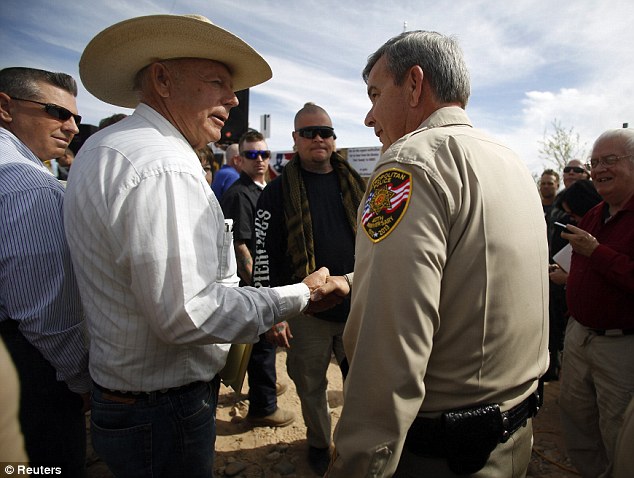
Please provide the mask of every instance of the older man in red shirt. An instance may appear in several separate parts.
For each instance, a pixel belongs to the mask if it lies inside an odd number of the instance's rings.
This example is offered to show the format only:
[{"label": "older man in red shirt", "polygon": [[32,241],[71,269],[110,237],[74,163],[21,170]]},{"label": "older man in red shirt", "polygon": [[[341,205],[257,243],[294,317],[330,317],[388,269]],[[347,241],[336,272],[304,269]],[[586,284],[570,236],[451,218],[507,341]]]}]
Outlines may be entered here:
[{"label": "older man in red shirt", "polygon": [[577,227],[569,226],[570,234],[561,235],[571,243],[574,251],[567,286],[567,299],[571,317],[566,332],[560,401],[566,444],[570,458],[584,477],[610,476],[613,464],[616,440],[623,421],[623,415],[634,392],[634,130],[630,129],[608,130],[595,141],[590,162],[591,176],[597,190],[604,200],[586,214]]}]

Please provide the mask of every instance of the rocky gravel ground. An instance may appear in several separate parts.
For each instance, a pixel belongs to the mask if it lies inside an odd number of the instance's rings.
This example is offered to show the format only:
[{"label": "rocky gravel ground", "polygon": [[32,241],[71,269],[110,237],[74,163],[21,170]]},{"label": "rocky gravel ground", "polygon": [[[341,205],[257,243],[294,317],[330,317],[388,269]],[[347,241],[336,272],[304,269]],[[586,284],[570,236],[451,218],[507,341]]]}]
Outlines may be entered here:
[{"label": "rocky gravel ground", "polygon": [[[252,427],[244,418],[247,412],[246,385],[241,396],[225,386],[221,387],[217,417],[216,463],[215,472],[216,477],[257,478],[311,478],[316,476],[309,467],[307,459],[308,449],[305,438],[306,429],[301,418],[301,407],[292,382],[286,374],[285,351],[279,350],[277,360],[278,381],[288,384],[287,392],[279,396],[278,406],[294,411],[297,417],[294,423],[284,428]],[[559,421],[559,409],[558,404],[559,382],[550,382],[545,388],[545,401],[544,406],[534,421],[534,440],[533,453],[527,476],[531,478],[566,478],[579,476],[570,463],[565,454]],[[341,375],[337,366],[333,361],[328,372],[329,386],[328,395],[333,425],[338,421],[343,403]],[[100,461],[89,446],[88,478],[112,478],[105,464]]]}]

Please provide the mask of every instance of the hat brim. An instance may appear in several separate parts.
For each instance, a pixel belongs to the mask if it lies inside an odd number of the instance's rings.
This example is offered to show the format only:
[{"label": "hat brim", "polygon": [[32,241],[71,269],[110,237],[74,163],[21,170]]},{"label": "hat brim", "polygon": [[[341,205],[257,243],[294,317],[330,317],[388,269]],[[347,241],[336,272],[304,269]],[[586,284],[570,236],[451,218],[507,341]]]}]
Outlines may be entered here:
[{"label": "hat brim", "polygon": [[156,61],[179,58],[197,58],[213,60],[224,64],[231,71],[234,92],[265,82],[272,77],[271,68],[258,52],[237,36],[215,25],[204,17],[183,15],[150,15],[131,19],[112,25],[95,36],[86,47],[80,59],[79,70],[81,81],[90,93],[105,102],[122,107],[135,108],[139,102],[137,94],[134,90],[134,79],[140,70]]}]

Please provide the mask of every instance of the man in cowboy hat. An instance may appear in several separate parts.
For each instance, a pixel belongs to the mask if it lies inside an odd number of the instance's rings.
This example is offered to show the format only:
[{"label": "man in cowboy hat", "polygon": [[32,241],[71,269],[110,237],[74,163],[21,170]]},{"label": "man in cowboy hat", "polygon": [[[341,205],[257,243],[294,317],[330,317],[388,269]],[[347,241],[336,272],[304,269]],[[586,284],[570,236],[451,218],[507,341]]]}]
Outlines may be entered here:
[{"label": "man in cowboy hat", "polygon": [[254,86],[272,77],[267,62],[244,41],[199,16],[157,15],[131,19],[105,29],[88,44],[80,61],[80,76],[87,89],[97,97],[116,106],[137,107],[132,115],[90,137],[72,165],[64,208],[66,229],[91,336],[90,371],[95,383],[91,425],[94,448],[116,476],[212,476],[215,435],[215,412],[219,383],[218,374],[225,362],[229,342],[256,342],[260,334],[307,308],[311,289],[325,281],[328,269],[320,269],[299,284],[276,288],[225,288],[222,281],[235,272],[230,228],[226,225],[220,206],[207,183],[195,150],[217,140],[231,108],[238,104],[234,91]]}]

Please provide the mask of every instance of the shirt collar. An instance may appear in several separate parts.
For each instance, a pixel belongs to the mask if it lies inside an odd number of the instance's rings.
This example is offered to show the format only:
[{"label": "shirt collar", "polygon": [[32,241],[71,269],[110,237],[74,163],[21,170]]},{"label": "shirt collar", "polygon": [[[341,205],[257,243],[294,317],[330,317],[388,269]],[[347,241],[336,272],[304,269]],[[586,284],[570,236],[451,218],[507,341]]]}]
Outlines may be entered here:
[{"label": "shirt collar", "polygon": [[136,108],[133,114],[141,117],[149,123],[165,137],[171,139],[172,142],[178,145],[187,152],[195,154],[194,150],[187,140],[177,128],[158,112],[147,104],[139,103]]},{"label": "shirt collar", "polygon": [[461,125],[472,127],[472,124],[464,109],[457,106],[449,106],[438,109],[422,122],[419,129],[427,129],[450,126]]},{"label": "shirt collar", "polygon": [[10,162],[22,162],[26,164],[30,164],[52,175],[52,173],[34,153],[16,136],[10,131],[0,126],[0,141],[13,145],[19,154],[12,158],[4,158],[12,161]]}]

